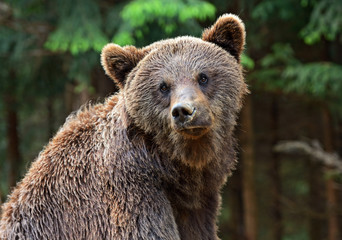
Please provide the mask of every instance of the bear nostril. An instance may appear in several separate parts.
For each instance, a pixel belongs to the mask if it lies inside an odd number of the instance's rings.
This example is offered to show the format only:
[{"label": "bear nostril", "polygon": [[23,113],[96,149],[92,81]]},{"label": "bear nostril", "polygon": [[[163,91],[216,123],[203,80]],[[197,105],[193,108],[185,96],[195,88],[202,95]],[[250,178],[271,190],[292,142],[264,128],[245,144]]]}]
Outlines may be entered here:
[{"label": "bear nostril", "polygon": [[175,118],[179,117],[179,113],[178,109],[173,108],[172,112],[172,116]]},{"label": "bear nostril", "polygon": [[189,119],[194,113],[195,112],[195,108],[188,104],[178,103],[173,106],[171,114],[172,114],[173,118],[182,123]]},{"label": "bear nostril", "polygon": [[183,115],[185,116],[190,115],[188,116],[192,115],[193,111],[192,109],[184,108],[181,109]]}]

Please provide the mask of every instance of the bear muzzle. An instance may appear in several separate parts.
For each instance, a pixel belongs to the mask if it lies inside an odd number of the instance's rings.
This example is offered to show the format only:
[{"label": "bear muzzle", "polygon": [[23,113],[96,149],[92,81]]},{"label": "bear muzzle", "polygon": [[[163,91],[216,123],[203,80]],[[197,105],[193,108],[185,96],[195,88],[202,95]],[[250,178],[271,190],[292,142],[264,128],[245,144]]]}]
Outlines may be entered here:
[{"label": "bear muzzle", "polygon": [[175,130],[186,137],[194,138],[198,138],[202,136],[207,133],[210,129],[212,125],[212,120],[211,116],[206,109],[196,104],[191,103],[187,102],[179,102],[181,103],[176,103],[172,106],[171,110],[172,120],[172,124]]}]

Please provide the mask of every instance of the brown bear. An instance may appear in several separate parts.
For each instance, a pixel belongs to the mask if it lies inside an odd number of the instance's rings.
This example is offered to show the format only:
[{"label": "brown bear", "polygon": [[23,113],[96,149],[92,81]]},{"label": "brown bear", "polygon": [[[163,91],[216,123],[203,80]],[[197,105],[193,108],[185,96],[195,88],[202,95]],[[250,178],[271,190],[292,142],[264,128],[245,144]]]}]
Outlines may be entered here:
[{"label": "brown bear", "polygon": [[31,168],[3,206],[0,227],[0,239],[162,239],[175,240],[218,239],[216,221],[220,203],[220,190],[235,164],[234,140],[232,134],[236,121],[236,116],[242,105],[242,99],[247,90],[240,64],[240,58],[245,41],[245,27],[236,15],[227,14],[220,17],[214,25],[203,32],[202,39],[191,37],[181,37],[157,42],[141,49],[130,46],[122,47],[111,43],[103,48],[101,59],[105,72],[119,85],[120,91],[101,104],[85,107],[69,117],[64,125],[32,164]]}]

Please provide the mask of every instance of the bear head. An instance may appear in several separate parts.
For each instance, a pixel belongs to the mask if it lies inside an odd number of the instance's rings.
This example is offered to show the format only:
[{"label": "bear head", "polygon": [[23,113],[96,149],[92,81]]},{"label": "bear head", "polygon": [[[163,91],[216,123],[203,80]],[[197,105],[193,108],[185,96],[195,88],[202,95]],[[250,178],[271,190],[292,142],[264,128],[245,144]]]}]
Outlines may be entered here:
[{"label": "bear head", "polygon": [[130,46],[123,47],[113,44],[106,45],[102,50],[101,61],[107,75],[111,77],[118,85],[122,94],[126,111],[134,126],[146,135],[151,136],[160,153],[174,160],[179,160],[192,167],[202,167],[214,159],[223,159],[227,153],[227,148],[232,148],[232,131],[236,123],[236,116],[241,107],[243,95],[248,91],[243,79],[240,57],[245,43],[245,31],[243,23],[236,15],[226,14],[219,18],[214,25],[203,32],[202,39],[191,37],[181,37],[159,41],[141,49]]}]

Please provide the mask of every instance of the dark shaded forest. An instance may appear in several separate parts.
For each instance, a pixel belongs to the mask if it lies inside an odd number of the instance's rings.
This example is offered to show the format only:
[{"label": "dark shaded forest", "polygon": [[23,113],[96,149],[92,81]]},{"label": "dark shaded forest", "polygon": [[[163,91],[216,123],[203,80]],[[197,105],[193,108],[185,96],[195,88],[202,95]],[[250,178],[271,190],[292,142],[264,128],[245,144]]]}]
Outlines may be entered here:
[{"label": "dark shaded forest", "polygon": [[342,240],[342,31],[342,0],[214,0],[209,1],[193,0],[110,0],[58,0],[54,1],[36,0],[0,1],[0,203],[4,202],[11,189],[24,175],[31,163],[63,123],[69,114],[88,102],[99,102],[116,91],[115,85],[104,73],[100,64],[100,50],[106,43],[113,42],[122,45],[144,46],[158,40],[183,35],[199,36],[204,28],[210,26],[218,16],[224,13],[235,13],[245,22],[247,34],[247,44],[242,60],[251,94],[246,98],[236,131],[239,142],[239,162],[236,170],[223,190],[222,211],[219,223],[221,239],[272,240]]}]

